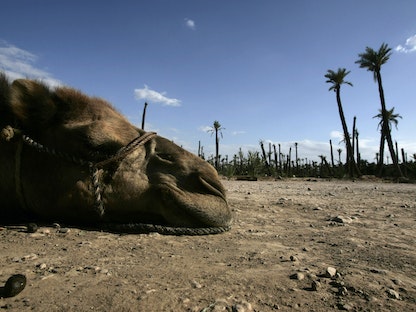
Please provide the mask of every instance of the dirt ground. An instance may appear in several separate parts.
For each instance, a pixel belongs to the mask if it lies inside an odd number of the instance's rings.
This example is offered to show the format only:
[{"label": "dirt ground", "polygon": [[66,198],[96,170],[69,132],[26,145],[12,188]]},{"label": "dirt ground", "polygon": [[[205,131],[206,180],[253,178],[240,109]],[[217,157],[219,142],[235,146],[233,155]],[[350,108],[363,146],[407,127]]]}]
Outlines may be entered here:
[{"label": "dirt ground", "polygon": [[123,235],[73,228],[41,227],[35,234],[13,229],[0,228],[0,286],[13,274],[24,274],[27,278],[26,288],[15,297],[0,299],[0,309],[11,311],[189,311],[200,312],[223,311],[329,311],[333,310],[362,311],[416,311],[416,184],[396,184],[373,180],[355,181],[293,179],[272,181],[223,181],[235,218],[232,230],[223,234],[208,236],[165,236],[157,234]]}]

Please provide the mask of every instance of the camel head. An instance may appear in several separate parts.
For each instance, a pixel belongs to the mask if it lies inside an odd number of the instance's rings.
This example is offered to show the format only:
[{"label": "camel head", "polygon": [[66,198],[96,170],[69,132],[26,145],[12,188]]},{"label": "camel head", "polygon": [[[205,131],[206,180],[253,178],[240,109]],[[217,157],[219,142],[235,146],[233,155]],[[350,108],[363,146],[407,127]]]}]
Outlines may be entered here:
[{"label": "camel head", "polygon": [[[0,77],[0,127],[4,136],[0,141],[0,171],[4,173],[0,183],[0,195],[3,201],[0,211],[11,218],[26,216],[39,220],[77,224],[117,224],[148,223],[176,227],[207,228],[228,227],[231,221],[231,213],[225,197],[225,192],[216,171],[210,164],[166,139],[155,134],[149,134],[137,128],[105,101],[99,98],[87,96],[76,90],[64,86],[52,90],[44,84],[33,80],[19,79],[10,84],[4,75]],[[10,129],[16,133],[5,140]],[[102,208],[97,211],[97,196]]]}]

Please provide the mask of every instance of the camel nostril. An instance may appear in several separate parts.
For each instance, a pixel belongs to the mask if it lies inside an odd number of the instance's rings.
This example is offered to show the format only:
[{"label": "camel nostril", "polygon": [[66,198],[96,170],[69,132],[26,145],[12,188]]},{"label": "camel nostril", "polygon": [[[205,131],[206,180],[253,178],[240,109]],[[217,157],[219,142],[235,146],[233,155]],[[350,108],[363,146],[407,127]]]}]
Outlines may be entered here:
[{"label": "camel nostril", "polygon": [[198,179],[202,186],[212,194],[220,197],[225,200],[225,191],[221,183],[211,180],[206,179],[205,177],[199,176]]}]

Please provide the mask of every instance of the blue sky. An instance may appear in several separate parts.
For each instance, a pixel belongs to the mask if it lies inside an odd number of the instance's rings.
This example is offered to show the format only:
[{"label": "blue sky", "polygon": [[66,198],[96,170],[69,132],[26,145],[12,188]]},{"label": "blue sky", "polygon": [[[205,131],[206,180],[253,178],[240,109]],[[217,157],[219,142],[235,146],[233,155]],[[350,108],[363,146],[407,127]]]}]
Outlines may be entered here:
[{"label": "blue sky", "polygon": [[385,0],[318,1],[178,0],[125,1],[101,0],[14,0],[3,2],[0,14],[0,68],[12,78],[21,77],[39,78],[53,85],[62,84],[74,87],[90,95],[99,96],[109,101],[135,124],[140,126],[143,104],[148,101],[146,130],[153,130],[195,153],[200,140],[207,157],[215,152],[214,139],[206,130],[216,119],[224,127],[219,153],[233,156],[241,146],[243,150],[259,150],[259,140],[281,144],[283,154],[298,141],[299,157],[317,160],[319,155],[329,156],[329,138],[333,141],[334,148],[342,148],[341,127],[335,97],[324,77],[328,69],[336,70],[341,66],[352,72],[346,77],[354,86],[343,86],[341,94],[345,114],[351,132],[353,117],[357,116],[362,158],[373,161],[379,145],[378,120],[372,118],[380,107],[377,87],[370,72],[360,68],[355,62],[368,45],[377,50],[384,41],[394,50],[390,60],[381,70],[388,109],[392,107],[404,118],[399,120],[399,130],[393,129],[393,139],[410,155],[416,152],[416,96],[416,0],[389,1]]}]

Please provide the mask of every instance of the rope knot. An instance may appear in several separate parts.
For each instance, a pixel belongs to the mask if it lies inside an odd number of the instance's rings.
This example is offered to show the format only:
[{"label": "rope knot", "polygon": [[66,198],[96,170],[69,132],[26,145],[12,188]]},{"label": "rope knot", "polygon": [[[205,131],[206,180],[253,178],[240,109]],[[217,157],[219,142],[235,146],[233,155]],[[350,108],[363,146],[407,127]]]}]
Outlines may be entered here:
[{"label": "rope knot", "polygon": [[12,140],[15,136],[19,135],[20,136],[22,135],[21,131],[17,129],[15,129],[9,125],[7,126],[1,130],[1,133],[0,138],[8,142]]}]

